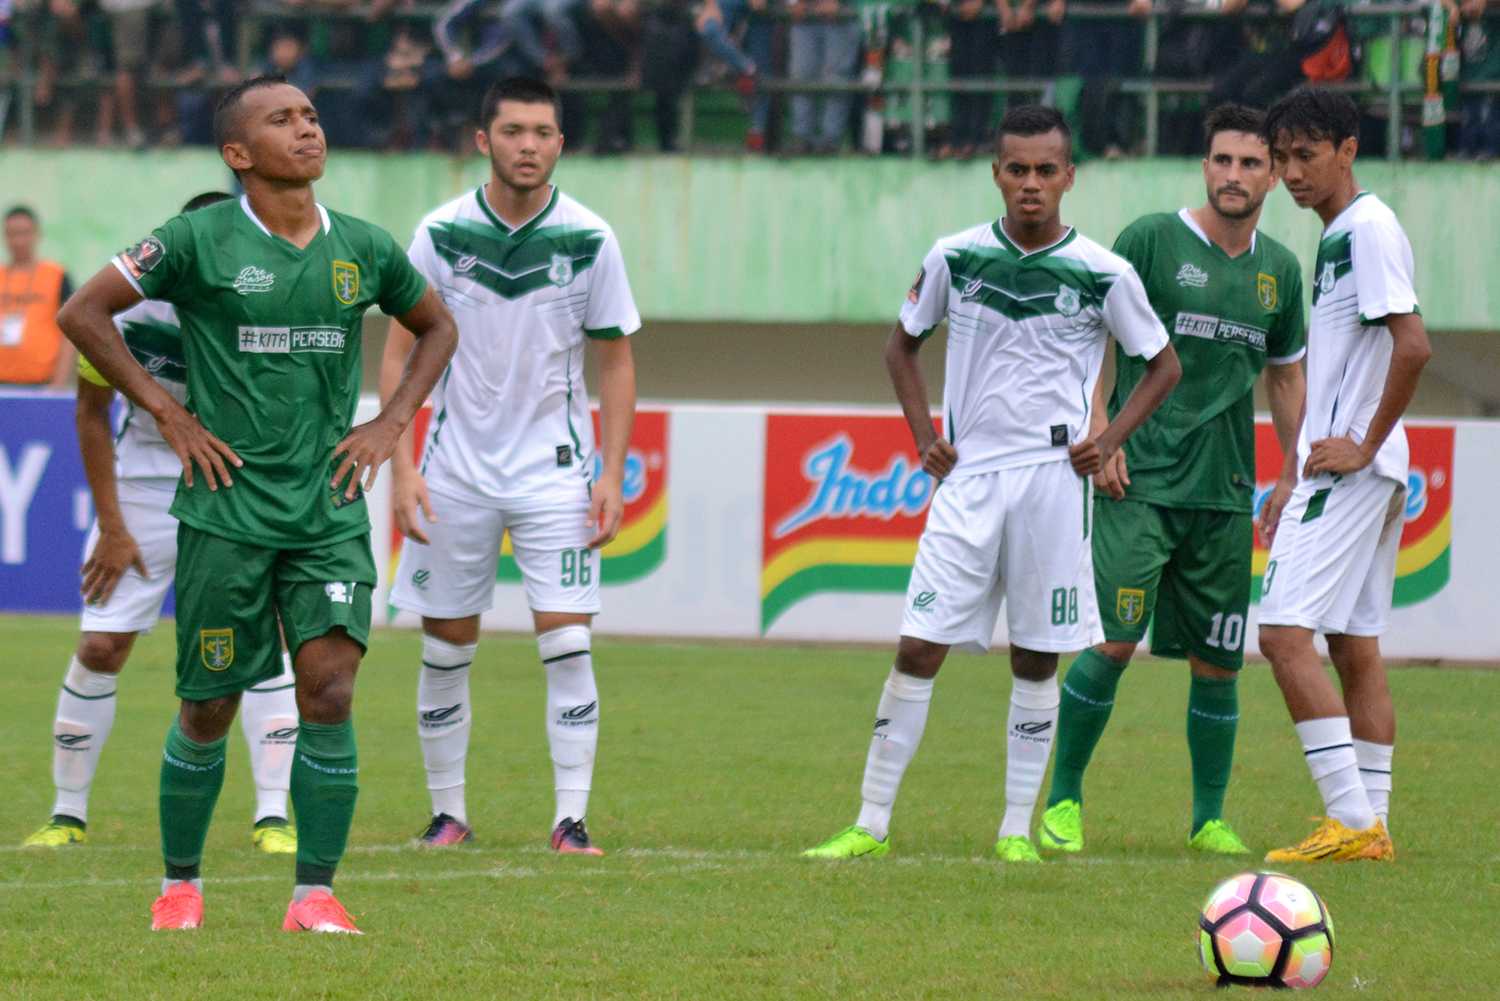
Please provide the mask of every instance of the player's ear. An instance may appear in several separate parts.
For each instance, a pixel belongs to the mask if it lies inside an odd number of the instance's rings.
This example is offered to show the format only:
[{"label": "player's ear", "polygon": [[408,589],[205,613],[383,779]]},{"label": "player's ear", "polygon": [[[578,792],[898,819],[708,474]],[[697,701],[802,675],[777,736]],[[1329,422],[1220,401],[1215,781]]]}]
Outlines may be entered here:
[{"label": "player's ear", "polygon": [[1358,149],[1358,136],[1348,136],[1340,146],[1338,150],[1338,155],[1340,163],[1345,166],[1351,165],[1356,157]]},{"label": "player's ear", "polygon": [[1001,168],[998,151],[995,158],[992,162],[992,173],[995,184],[997,188],[1001,188]]},{"label": "player's ear", "polygon": [[491,156],[491,147],[488,132],[483,128],[476,130],[475,139],[476,146],[478,150],[483,156]]},{"label": "player's ear", "polygon": [[1076,177],[1076,165],[1070,159],[1065,169],[1065,177],[1064,192],[1071,191],[1074,185]]},{"label": "player's ear", "polygon": [[249,153],[248,145],[240,142],[228,142],[221,149],[221,156],[227,166],[236,173],[247,170],[254,166]]}]

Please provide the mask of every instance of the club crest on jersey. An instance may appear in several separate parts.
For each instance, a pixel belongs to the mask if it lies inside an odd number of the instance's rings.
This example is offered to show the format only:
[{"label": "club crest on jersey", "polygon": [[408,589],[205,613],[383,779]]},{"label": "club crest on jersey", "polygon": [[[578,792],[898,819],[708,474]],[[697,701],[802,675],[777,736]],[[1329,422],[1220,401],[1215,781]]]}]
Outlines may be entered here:
[{"label": "club crest on jersey", "polygon": [[1328,260],[1325,264],[1319,276],[1317,284],[1319,293],[1325,295],[1332,292],[1336,282],[1336,267],[1334,262]]},{"label": "club crest on jersey", "polygon": [[224,671],[232,664],[234,657],[234,643],[233,628],[227,629],[205,629],[200,632],[200,650],[202,661],[210,671]]},{"label": "club crest on jersey", "polygon": [[1200,288],[1205,287],[1209,279],[1209,274],[1191,263],[1184,263],[1176,274],[1176,279],[1180,286]]},{"label": "club crest on jersey", "polygon": [[265,292],[270,291],[274,283],[275,278],[274,274],[252,266],[247,266],[241,271],[232,284],[235,291],[242,295],[247,295],[252,292]]},{"label": "club crest on jersey", "polygon": [[572,281],[574,275],[573,266],[573,261],[570,255],[558,253],[552,255],[548,276],[549,280],[558,287],[564,287]]},{"label": "club crest on jersey", "polygon": [[1116,614],[1122,624],[1132,626],[1138,624],[1141,620],[1144,612],[1145,602],[1145,593],[1143,589],[1120,588],[1117,592]]},{"label": "club crest on jersey", "polygon": [[1070,317],[1077,315],[1082,308],[1082,304],[1079,292],[1070,286],[1062,284],[1053,304],[1060,315]]},{"label": "club crest on jersey", "polygon": [[1277,303],[1277,281],[1275,277],[1260,272],[1257,276],[1257,292],[1258,300],[1265,310],[1275,310]]},{"label": "club crest on jersey", "polygon": [[332,264],[333,270],[333,285],[338,300],[345,305],[353,305],[358,297],[360,282],[359,268],[357,264],[349,262],[334,260]]}]

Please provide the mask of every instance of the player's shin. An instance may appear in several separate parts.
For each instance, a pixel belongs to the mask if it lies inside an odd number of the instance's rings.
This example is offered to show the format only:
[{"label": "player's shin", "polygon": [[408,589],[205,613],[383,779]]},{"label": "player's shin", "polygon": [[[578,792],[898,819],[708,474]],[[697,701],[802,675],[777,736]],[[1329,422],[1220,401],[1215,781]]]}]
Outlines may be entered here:
[{"label": "player's shin", "polygon": [[571,624],[538,635],[539,652],[547,674],[547,731],[555,778],[556,808],[553,824],[554,828],[565,819],[582,820],[587,809],[598,738],[599,704],[591,657],[591,630],[587,625]]},{"label": "player's shin", "polygon": [[1186,726],[1192,766],[1193,790],[1193,813],[1191,833],[1195,834],[1209,821],[1222,818],[1224,801],[1232,766],[1239,713],[1237,678],[1210,678],[1196,675],[1191,676]]},{"label": "player's shin", "polygon": [[283,653],[284,674],[246,690],[241,699],[240,722],[249,750],[252,776],[257,798],[255,821],[288,820],[287,804],[293,755],[298,729],[298,714],[295,695],[295,680],[288,655]]},{"label": "player's shin", "polygon": [[1032,681],[1016,677],[1013,682],[1007,734],[1006,795],[1007,806],[999,831],[1000,840],[1012,836],[1030,837],[1031,820],[1045,774],[1057,726],[1060,696],[1056,676],[1043,681]]},{"label": "player's shin", "polygon": [[477,650],[477,644],[454,644],[424,634],[423,641],[423,661],[417,688],[417,722],[434,816],[446,814],[467,825],[465,794],[465,766],[471,728],[469,672]]},{"label": "player's shin", "polygon": [[927,719],[934,685],[934,678],[921,678],[901,673],[893,668],[886,682],[878,708],[862,786],[863,805],[855,825],[867,831],[878,841],[887,840],[892,812],[900,783],[920,744]]},{"label": "player's shin", "polygon": [[204,745],[190,740],[174,722],[168,734],[161,769],[159,805],[162,843],[167,879],[187,881],[199,878],[204,842],[224,779],[226,737]]},{"label": "player's shin", "polygon": [[1389,805],[1392,788],[1392,771],[1393,745],[1375,743],[1356,739],[1352,740],[1362,782],[1374,813],[1389,831]]},{"label": "player's shin", "polygon": [[1351,830],[1362,831],[1374,826],[1376,818],[1361,778],[1348,718],[1340,716],[1306,720],[1294,725],[1304,747],[1305,759],[1324,801],[1327,815]]},{"label": "player's shin", "polygon": [[54,726],[54,752],[53,773],[56,795],[52,816],[73,818],[86,823],[89,792],[105,744],[112,728],[116,707],[116,675],[89,670],[75,656],[71,660],[59,697]]},{"label": "player's shin", "polygon": [[358,759],[352,719],[336,724],[318,724],[304,720],[300,725],[291,775],[291,797],[298,824],[298,843],[294,900],[299,900],[314,889],[331,887],[334,875],[345,849],[358,795]]},{"label": "player's shin", "polygon": [[1118,684],[1125,669],[1093,648],[1086,648],[1075,659],[1062,683],[1057,730],[1057,754],[1048,802],[1049,808],[1067,799],[1081,804],[1084,773],[1110,718]]}]

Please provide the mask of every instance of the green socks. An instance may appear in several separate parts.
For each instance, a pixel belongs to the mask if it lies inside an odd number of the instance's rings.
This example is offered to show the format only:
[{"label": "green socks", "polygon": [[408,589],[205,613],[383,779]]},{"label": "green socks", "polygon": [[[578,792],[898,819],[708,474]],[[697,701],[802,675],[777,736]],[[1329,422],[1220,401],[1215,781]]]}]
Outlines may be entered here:
[{"label": "green socks", "polygon": [[1237,678],[1217,679],[1192,675],[1187,716],[1187,737],[1192,763],[1193,803],[1192,833],[1196,834],[1207,821],[1221,818],[1232,765],[1239,712]]},{"label": "green socks", "polygon": [[296,881],[298,885],[332,886],[334,873],[344,852],[357,800],[358,757],[352,720],[330,725],[312,723],[304,720],[300,725],[291,775],[291,799],[297,820],[298,834]]},{"label": "green socks", "polygon": [[1125,668],[1116,664],[1092,648],[1086,648],[1074,660],[1062,683],[1053,779],[1048,801],[1049,807],[1068,799],[1081,803],[1083,777],[1093,752],[1109,721],[1117,687]]},{"label": "green socks", "polygon": [[225,737],[210,744],[199,744],[186,737],[174,722],[167,736],[161,771],[159,802],[162,848],[168,879],[186,880],[199,878],[201,859],[206,836],[225,775]]}]

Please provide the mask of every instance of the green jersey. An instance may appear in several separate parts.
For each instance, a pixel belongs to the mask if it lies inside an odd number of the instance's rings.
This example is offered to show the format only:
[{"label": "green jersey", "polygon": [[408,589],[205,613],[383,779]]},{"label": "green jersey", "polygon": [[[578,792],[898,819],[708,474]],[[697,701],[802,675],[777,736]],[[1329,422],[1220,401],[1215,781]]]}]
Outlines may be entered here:
[{"label": "green jersey", "polygon": [[191,488],[180,482],[171,513],[184,523],[209,534],[266,548],[301,549],[331,544],[370,531],[364,497],[345,503],[342,489],[331,489],[335,446],[351,427],[361,385],[361,328],[363,315],[372,304],[395,316],[415,308],[427,285],[389,234],[367,222],[319,208],[323,226],[304,250],[267,231],[243,197],[172,218],[139,245],[114,259],[117,267],[145,297],[174,304],[181,327],[187,380],[187,405],[207,429],[230,446],[245,464],[232,472],[234,486],[211,491],[200,472]]},{"label": "green jersey", "polygon": [[[1206,237],[1185,208],[1176,214],[1150,214],[1129,225],[1118,238],[1113,250],[1135,266],[1182,362],[1181,383],[1125,444],[1130,499],[1168,507],[1246,513],[1252,511],[1255,476],[1253,387],[1265,364],[1292,364],[1305,354],[1303,290],[1299,262],[1287,248],[1257,232],[1249,251],[1233,259]],[[1112,419],[1144,373],[1143,361],[1116,350],[1117,378],[1107,411]]]}]

